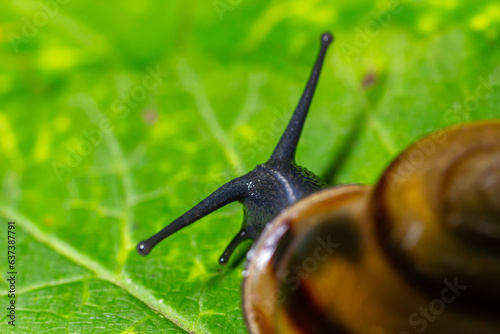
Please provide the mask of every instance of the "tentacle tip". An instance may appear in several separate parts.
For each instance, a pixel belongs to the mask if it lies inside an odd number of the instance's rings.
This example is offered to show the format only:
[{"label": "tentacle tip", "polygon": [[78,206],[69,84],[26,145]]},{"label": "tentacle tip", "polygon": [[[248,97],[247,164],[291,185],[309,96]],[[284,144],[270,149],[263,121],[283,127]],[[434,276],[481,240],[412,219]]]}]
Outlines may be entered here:
[{"label": "tentacle tip", "polygon": [[138,253],[143,256],[145,256],[149,254],[152,248],[144,241],[143,241],[139,243],[136,248]]},{"label": "tentacle tip", "polygon": [[334,41],[334,37],[330,32],[326,32],[322,34],[321,39],[323,44],[327,45],[333,42]]},{"label": "tentacle tip", "polygon": [[222,265],[226,265],[229,261],[229,257],[224,254],[225,255],[222,255],[219,259],[219,264]]}]

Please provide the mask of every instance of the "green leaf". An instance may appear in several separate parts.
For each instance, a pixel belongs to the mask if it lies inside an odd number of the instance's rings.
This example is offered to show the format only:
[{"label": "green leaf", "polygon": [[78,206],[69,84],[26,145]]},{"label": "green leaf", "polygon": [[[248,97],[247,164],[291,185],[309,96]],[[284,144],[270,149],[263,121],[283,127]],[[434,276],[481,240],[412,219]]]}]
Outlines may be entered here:
[{"label": "green leaf", "polygon": [[[44,25],[42,9],[35,1],[3,3],[0,15],[0,112],[1,248],[6,246],[6,221],[16,221],[16,294],[16,329],[8,325],[4,311],[0,316],[0,331],[70,333],[148,333],[153,332],[246,333],[241,307],[241,274],[249,242],[239,247],[227,267],[219,267],[217,259],[240,227],[242,214],[239,204],[229,205],[162,242],[147,258],[135,253],[135,244],[159,230],[222,184],[266,161],[293,111],[317,53],[320,32],[332,30],[337,40],[329,52],[297,155],[300,164],[323,176],[335,170],[329,181],[375,183],[383,169],[407,145],[431,131],[457,123],[500,117],[499,6],[495,1],[402,1],[398,13],[390,12],[389,2],[353,1],[275,1],[258,3],[245,1],[220,15],[212,2],[192,1],[182,2],[138,1],[72,2],[56,6]],[[9,302],[7,281],[0,281],[1,309]],[[0,256],[1,274],[8,271],[4,247]]]}]

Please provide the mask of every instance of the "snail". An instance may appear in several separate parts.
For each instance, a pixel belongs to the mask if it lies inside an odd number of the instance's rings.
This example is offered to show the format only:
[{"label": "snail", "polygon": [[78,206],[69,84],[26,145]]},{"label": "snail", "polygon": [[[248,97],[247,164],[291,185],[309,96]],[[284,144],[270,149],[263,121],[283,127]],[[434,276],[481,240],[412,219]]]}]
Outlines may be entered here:
[{"label": "snail", "polygon": [[[389,166],[375,186],[361,185],[343,185],[318,191],[293,205],[275,218],[251,249],[243,286],[243,309],[250,333],[388,333],[404,334],[425,332],[435,334],[500,333],[500,210],[500,121],[489,121],[456,126],[427,137],[410,146]],[[431,143],[434,137],[442,141],[425,155],[421,145]]]},{"label": "snail", "polygon": [[295,152],[329,44],[333,41],[333,36],[327,32],[321,36],[320,51],[303,94],[287,127],[268,161],[247,174],[227,183],[155,235],[137,245],[138,254],[146,255],[162,240],[228,203],[238,201],[244,205],[244,220],[241,229],[221,255],[218,263],[226,264],[238,244],[249,239],[256,240],[247,256],[248,260],[243,276],[243,310],[248,330],[252,333],[400,333],[500,333],[500,198],[500,121],[496,120],[457,125],[431,134],[411,145],[389,165],[375,185],[346,184],[330,187],[316,175],[295,163]]}]

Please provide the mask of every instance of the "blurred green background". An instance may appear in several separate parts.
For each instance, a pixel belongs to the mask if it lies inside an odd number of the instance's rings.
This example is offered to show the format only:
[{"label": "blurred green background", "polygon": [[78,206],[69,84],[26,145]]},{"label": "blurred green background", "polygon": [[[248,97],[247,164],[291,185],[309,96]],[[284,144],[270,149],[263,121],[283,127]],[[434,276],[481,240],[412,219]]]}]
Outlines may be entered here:
[{"label": "blurred green background", "polygon": [[[240,227],[242,216],[240,204],[231,204],[165,241],[144,259],[135,253],[135,244],[164,226],[226,181],[267,160],[297,102],[318,51],[320,33],[331,30],[337,42],[330,48],[297,155],[298,163],[334,182],[375,182],[386,165],[412,141],[433,130],[456,123],[500,117],[500,4],[496,1],[445,0],[417,1],[236,1],[135,1],[1,0],[0,9],[0,217],[17,222],[17,332],[88,333],[143,333],[148,332],[245,333],[240,304],[241,273],[249,243],[240,246],[227,267],[218,266],[218,257]],[[7,303],[7,282],[0,281],[1,308]],[[0,314],[0,332],[10,332],[4,312]],[[0,257],[1,274],[8,272],[3,248]],[[1,246],[6,245],[6,225],[0,228]]]}]

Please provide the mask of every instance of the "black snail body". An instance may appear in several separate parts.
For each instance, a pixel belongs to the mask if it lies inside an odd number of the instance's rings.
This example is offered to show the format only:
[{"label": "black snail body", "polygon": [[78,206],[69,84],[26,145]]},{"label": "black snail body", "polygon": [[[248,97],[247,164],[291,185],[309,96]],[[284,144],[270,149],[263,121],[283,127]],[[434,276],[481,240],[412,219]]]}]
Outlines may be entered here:
[{"label": "black snail body", "polygon": [[306,87],[297,107],[285,131],[270,158],[267,162],[258,166],[252,171],[222,186],[197,205],[152,237],[138,244],[137,251],[142,255],[147,255],[157,243],[179,230],[189,225],[210,213],[231,202],[240,201],[244,206],[244,221],[241,230],[230,243],[220,258],[219,263],[225,264],[238,244],[249,239],[256,239],[270,221],[286,208],[300,199],[322,188],[326,187],[326,183],[313,173],[295,164],[295,153],[298,142],[319,77],[320,72],[328,46],[333,40],[333,35],[326,33],[321,36],[321,48],[316,62]]},{"label": "black snail body", "polygon": [[418,141],[398,156],[386,170],[375,186],[361,185],[344,185],[328,188],[321,178],[294,163],[295,150],[319,75],[327,47],[334,37],[324,33],[319,56],[300,102],[286,130],[268,162],[258,166],[253,171],[222,186],[206,199],[154,236],[138,245],[139,254],[146,255],[162,239],[228,203],[240,200],[245,209],[245,219],[241,230],[221,256],[220,263],[225,264],[236,246],[243,240],[257,239],[249,252],[243,287],[243,308],[248,329],[252,333],[316,333],[389,334],[430,333],[463,334],[467,333],[500,334],[500,121],[494,120],[457,126],[439,131]]}]

